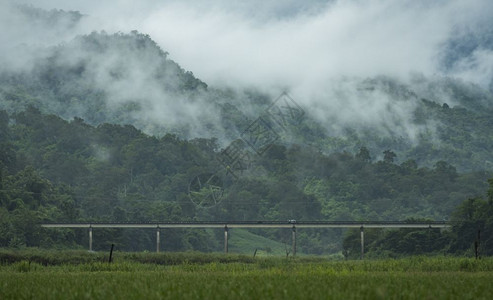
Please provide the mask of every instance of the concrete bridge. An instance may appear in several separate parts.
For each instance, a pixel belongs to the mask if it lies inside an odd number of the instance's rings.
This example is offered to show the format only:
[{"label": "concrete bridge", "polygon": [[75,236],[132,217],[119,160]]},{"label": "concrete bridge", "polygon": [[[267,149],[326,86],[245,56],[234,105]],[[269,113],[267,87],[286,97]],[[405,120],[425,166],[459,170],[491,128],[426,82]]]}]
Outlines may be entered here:
[{"label": "concrete bridge", "polygon": [[287,221],[207,221],[185,222],[160,222],[138,223],[51,223],[40,224],[43,228],[87,228],[89,232],[89,250],[92,251],[93,238],[92,234],[93,228],[147,228],[156,230],[156,251],[160,252],[160,229],[165,228],[224,228],[224,252],[228,253],[228,232],[230,228],[292,228],[292,254],[296,255],[296,232],[297,228],[360,228],[361,246],[361,258],[364,258],[364,228],[413,228],[417,229],[436,228],[447,228],[451,227],[450,223],[443,221],[413,222],[405,221],[303,221],[289,220]]}]

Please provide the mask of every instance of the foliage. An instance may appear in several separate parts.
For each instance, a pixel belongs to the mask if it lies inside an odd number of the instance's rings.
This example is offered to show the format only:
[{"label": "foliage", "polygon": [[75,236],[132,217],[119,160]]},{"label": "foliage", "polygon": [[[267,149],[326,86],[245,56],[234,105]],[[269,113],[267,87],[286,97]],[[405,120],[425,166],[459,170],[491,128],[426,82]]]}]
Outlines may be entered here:
[{"label": "foliage", "polygon": [[[102,124],[96,127],[86,124],[80,117],[68,122],[56,116],[43,114],[35,107],[30,108],[11,116],[3,112],[4,147],[13,150],[4,154],[1,161],[0,194],[1,235],[0,246],[21,247],[86,247],[87,241],[86,232],[82,230],[49,230],[40,228],[37,224],[44,222],[138,222],[214,220],[393,220],[413,217],[440,220],[448,217],[461,200],[483,193],[489,174],[484,172],[458,173],[454,167],[443,161],[438,161],[433,168],[420,168],[415,161],[407,161],[399,165],[393,162],[394,152],[387,151],[388,160],[371,161],[368,149],[362,148],[356,155],[346,152],[327,155],[299,145],[274,145],[261,156],[257,156],[236,181],[223,184],[224,191],[218,205],[210,208],[198,208],[189,198],[188,191],[191,180],[198,174],[210,172],[219,165],[216,158],[221,150],[215,139],[184,140],[169,134],[159,138],[147,135],[129,125]],[[192,250],[221,251],[222,237],[220,232],[178,229],[163,231],[167,241],[161,246],[164,251]],[[102,229],[94,231],[95,250],[108,249],[113,242],[120,250],[155,249],[153,232],[140,229]],[[301,252],[318,254],[339,251],[342,231],[336,230],[302,230],[299,235]],[[290,245],[290,235],[281,230],[257,230],[253,233]],[[409,245],[413,245],[413,239],[426,240],[424,236],[409,233]],[[383,243],[380,248],[399,252],[393,246]],[[425,252],[439,248],[440,243],[421,250]],[[260,243],[256,248],[271,247]],[[239,247],[248,253],[253,250]],[[403,253],[422,253],[414,250]]]},{"label": "foliage", "polygon": [[452,215],[451,219],[453,226],[452,230],[453,238],[453,242],[451,245],[451,250],[460,253],[466,253],[472,255],[475,251],[474,246],[476,242],[479,249],[479,255],[493,255],[493,249],[489,246],[493,244],[493,201],[492,197],[493,189],[493,180],[489,179],[490,187],[487,200],[483,199],[482,197],[470,198],[466,200],[458,206]]},{"label": "foliage", "polygon": [[[365,242],[365,250],[370,257],[396,257],[404,255],[418,255],[426,253],[451,253],[473,257],[489,256],[493,254],[493,250],[489,247],[493,242],[493,179],[488,179],[490,187],[487,193],[487,199],[480,197],[469,198],[458,205],[453,211],[449,222],[451,226],[450,230],[431,229],[411,229],[385,230],[365,229]],[[344,254],[350,258],[357,258],[361,251],[360,230],[349,230],[346,234],[343,242]],[[428,221],[424,219],[409,219],[410,222],[417,221]]]},{"label": "foliage", "polygon": [[331,262],[320,260],[255,259],[254,262],[244,263],[238,262],[224,263],[217,261],[204,264],[197,264],[186,261],[178,265],[166,266],[122,261],[111,264],[99,262],[85,263],[77,265],[43,266],[26,260],[7,265],[0,266],[0,278],[4,288],[0,289],[0,298],[5,299],[30,298],[48,299],[89,297],[94,298],[201,299],[208,298],[221,299],[284,298],[288,296],[295,299],[324,299],[328,298],[361,299],[388,298],[458,298],[465,299],[488,298],[493,291],[491,285],[493,265],[491,259],[480,260],[438,257],[432,258],[414,257],[410,259],[370,261],[342,261]]}]

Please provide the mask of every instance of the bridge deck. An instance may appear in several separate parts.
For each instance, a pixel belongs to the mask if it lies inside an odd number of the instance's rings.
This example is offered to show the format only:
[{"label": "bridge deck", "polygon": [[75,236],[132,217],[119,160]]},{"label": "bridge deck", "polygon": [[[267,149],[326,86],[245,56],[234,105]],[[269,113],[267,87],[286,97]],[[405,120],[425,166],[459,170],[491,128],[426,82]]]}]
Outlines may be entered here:
[{"label": "bridge deck", "polygon": [[359,222],[273,222],[259,221],[245,222],[223,221],[221,222],[164,222],[142,223],[49,223],[41,224],[42,227],[53,228],[222,228],[226,227],[231,228],[290,228],[294,227],[299,228],[386,228],[447,228],[452,226],[448,223],[443,221],[417,222],[394,221],[384,222],[373,222],[369,221]]}]

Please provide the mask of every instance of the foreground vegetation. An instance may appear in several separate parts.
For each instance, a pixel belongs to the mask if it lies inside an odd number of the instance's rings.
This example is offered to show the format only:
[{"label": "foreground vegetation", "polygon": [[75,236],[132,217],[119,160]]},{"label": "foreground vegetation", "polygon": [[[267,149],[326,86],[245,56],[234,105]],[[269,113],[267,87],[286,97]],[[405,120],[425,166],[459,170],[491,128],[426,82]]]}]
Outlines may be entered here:
[{"label": "foreground vegetation", "polygon": [[[123,298],[156,299],[168,298],[175,299],[279,299],[283,298],[306,299],[386,299],[390,298],[419,299],[425,298],[464,299],[485,299],[493,293],[493,287],[490,283],[493,278],[493,260],[488,258],[479,260],[468,258],[436,257],[412,257],[396,260],[348,261],[331,261],[318,257],[289,259],[281,258],[255,258],[233,255],[186,253],[159,254],[139,253],[116,253],[114,263],[109,264],[101,253],[59,252],[59,260],[48,263],[29,261],[34,253],[1,251],[2,264],[0,270],[0,299],[83,299],[119,299]],[[25,259],[6,262],[5,258],[8,253]],[[48,253],[38,253],[40,257],[46,257]],[[69,261],[68,257],[82,259]]]}]

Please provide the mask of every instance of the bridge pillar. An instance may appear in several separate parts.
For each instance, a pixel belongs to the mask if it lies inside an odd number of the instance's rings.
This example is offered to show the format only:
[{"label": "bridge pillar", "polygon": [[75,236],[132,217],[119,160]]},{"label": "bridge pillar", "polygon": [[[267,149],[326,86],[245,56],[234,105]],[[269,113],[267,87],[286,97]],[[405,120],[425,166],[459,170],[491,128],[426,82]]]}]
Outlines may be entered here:
[{"label": "bridge pillar", "polygon": [[361,244],[361,257],[360,257],[362,261],[364,258],[364,228],[362,225],[360,228]]},{"label": "bridge pillar", "polygon": [[292,231],[292,255],[295,256],[296,254],[296,228],[293,224]]},{"label": "bridge pillar", "polygon": [[93,237],[92,226],[90,226],[89,229],[89,251],[92,251]]},{"label": "bridge pillar", "polygon": [[224,230],[224,252],[227,253],[228,253],[228,233],[229,229],[228,229],[227,225],[225,225]]},{"label": "bridge pillar", "polygon": [[159,226],[157,226],[156,237],[156,252],[159,253],[160,251],[160,230]]}]

